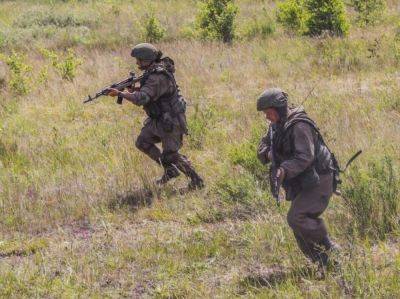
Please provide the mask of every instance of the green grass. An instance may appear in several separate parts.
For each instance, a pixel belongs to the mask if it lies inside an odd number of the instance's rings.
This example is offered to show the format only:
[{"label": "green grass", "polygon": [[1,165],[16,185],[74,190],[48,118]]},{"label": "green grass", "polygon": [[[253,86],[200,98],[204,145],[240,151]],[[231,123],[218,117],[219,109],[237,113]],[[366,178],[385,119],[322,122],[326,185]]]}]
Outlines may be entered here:
[{"label": "green grass", "polygon": [[[398,29],[400,20],[396,1],[389,1],[385,20],[372,27],[358,27],[354,13],[348,10],[352,25],[348,37],[314,39],[286,34],[275,19],[275,2],[238,0],[237,39],[230,45],[196,40],[190,33],[197,9],[195,1],[64,1],[43,1],[2,1],[0,7],[0,297],[154,297],[158,298],[239,297],[261,298],[278,297],[398,297],[400,263],[399,242],[398,193],[400,137]],[[280,86],[288,92],[292,103],[300,104],[313,87],[313,92],[304,104],[311,117],[316,120],[329,145],[343,164],[358,148],[365,152],[352,166],[343,186],[348,202],[334,196],[325,215],[331,234],[343,247],[341,270],[321,280],[299,251],[285,218],[289,203],[277,208],[269,193],[265,179],[266,169],[256,160],[255,149],[266,127],[264,116],[256,112],[255,100],[265,87]],[[135,65],[129,55],[130,47],[139,41],[144,28],[141,22],[151,13],[167,31],[157,46],[176,61],[178,82],[188,102],[188,121],[191,135],[187,136],[183,151],[205,178],[207,187],[203,190],[180,195],[179,189],[187,184],[183,176],[162,190],[155,189],[151,182],[163,171],[133,146],[144,120],[144,112],[128,103],[118,107],[112,98],[103,98],[90,105],[81,104],[84,97],[111,82],[125,78]],[[21,56],[21,73],[28,91],[21,94],[12,82],[15,77],[7,61],[14,53]],[[57,55],[57,60],[43,54],[45,49]],[[151,200],[143,188],[151,186],[153,196]],[[68,48],[77,56],[68,56]],[[277,268],[272,278],[268,273]]]}]

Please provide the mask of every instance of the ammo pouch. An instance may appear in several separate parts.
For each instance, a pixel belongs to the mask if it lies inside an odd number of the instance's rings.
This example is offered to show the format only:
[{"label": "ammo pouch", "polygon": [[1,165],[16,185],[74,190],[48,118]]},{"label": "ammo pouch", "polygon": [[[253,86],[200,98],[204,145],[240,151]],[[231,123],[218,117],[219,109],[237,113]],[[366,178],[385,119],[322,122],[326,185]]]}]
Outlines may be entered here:
[{"label": "ammo pouch", "polygon": [[301,178],[300,180],[301,188],[304,190],[310,189],[319,185],[320,181],[320,178],[314,166],[311,166],[311,167],[307,169],[301,174],[300,173]]},{"label": "ammo pouch", "polygon": [[177,94],[171,101],[171,110],[174,115],[176,115],[187,112],[186,111],[186,102],[184,98],[179,94]]},{"label": "ammo pouch", "polygon": [[158,119],[162,116],[162,112],[159,106],[156,102],[151,102],[149,103],[143,107],[146,113],[150,118],[154,119]]},{"label": "ammo pouch", "polygon": [[319,185],[320,181],[320,178],[314,166],[311,166],[297,176],[289,180],[285,180],[283,186],[284,184],[284,187],[291,191],[289,197],[293,197],[294,198],[298,192],[309,189],[313,188]]},{"label": "ammo pouch", "polygon": [[161,119],[162,123],[163,129],[165,132],[172,132],[174,127],[174,124],[173,119],[170,113],[168,112],[167,112],[163,114]]},{"label": "ammo pouch", "polygon": [[178,121],[179,125],[182,130],[184,134],[188,134],[187,124],[185,115],[186,109],[186,102],[184,98],[177,92],[173,98],[170,103],[171,116],[176,117]]}]

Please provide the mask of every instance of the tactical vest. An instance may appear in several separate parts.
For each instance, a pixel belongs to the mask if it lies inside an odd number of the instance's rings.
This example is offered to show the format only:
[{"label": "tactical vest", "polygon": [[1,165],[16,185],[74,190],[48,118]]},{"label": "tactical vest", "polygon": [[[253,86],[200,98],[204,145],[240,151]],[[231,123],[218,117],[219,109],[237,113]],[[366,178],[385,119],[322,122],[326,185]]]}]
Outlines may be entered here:
[{"label": "tactical vest", "polygon": [[285,123],[284,130],[287,131],[291,130],[296,123],[302,122],[307,123],[313,129],[317,136],[317,141],[315,145],[314,154],[315,157],[313,165],[316,169],[318,173],[322,174],[330,171],[332,167],[331,157],[332,155],[328,147],[327,147],[318,127],[313,120],[303,114],[302,116],[293,118]]},{"label": "tactical vest", "polygon": [[314,143],[314,160],[312,164],[299,175],[291,179],[284,181],[284,187],[288,187],[293,188],[297,191],[313,187],[319,184],[319,175],[328,173],[333,171],[332,155],[325,143],[319,130],[314,121],[312,120],[306,115],[302,113],[289,120],[284,124],[283,128],[277,129],[276,140],[274,137],[274,153],[276,153],[277,163],[279,165],[285,160],[291,159],[295,153],[294,152],[293,126],[301,122],[306,123],[314,130],[318,140]]},{"label": "tactical vest", "polygon": [[140,83],[142,87],[151,75],[157,73],[166,75],[170,79],[174,86],[174,90],[171,94],[167,94],[162,96],[155,101],[151,101],[143,107],[146,113],[150,118],[154,119],[158,119],[162,118],[165,113],[169,113],[173,117],[177,117],[181,114],[184,114],[186,110],[186,102],[182,96],[180,95],[180,91],[174,76],[172,72],[174,70],[169,71],[166,66],[162,63],[156,65],[144,73]]}]

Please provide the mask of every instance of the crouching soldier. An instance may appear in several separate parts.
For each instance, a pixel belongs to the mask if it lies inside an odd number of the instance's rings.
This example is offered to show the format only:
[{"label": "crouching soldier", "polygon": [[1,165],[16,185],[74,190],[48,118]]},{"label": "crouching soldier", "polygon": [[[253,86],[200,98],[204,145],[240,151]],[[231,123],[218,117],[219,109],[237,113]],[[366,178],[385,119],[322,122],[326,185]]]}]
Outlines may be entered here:
[{"label": "crouching soldier", "polygon": [[328,252],[338,247],[330,240],[324,221],[320,217],[327,207],[333,191],[334,180],[333,175],[333,163],[331,153],[325,144],[315,123],[307,115],[302,107],[294,108],[288,108],[288,95],[277,87],[263,91],[257,102],[257,110],[263,112],[270,123],[268,132],[261,140],[258,150],[258,157],[262,163],[266,164],[273,161],[278,171],[274,172],[276,181],[282,184],[286,194],[286,199],[292,202],[287,217],[287,221],[293,232],[300,249],[309,259],[322,265],[326,265],[328,261]]},{"label": "crouching soldier", "polygon": [[[135,58],[138,68],[144,72],[138,89],[122,92],[115,89],[110,89],[109,96],[118,96],[131,102],[136,105],[143,107],[148,117],[136,141],[136,147],[164,168],[164,173],[157,183],[161,185],[166,183],[171,179],[179,176],[179,171],[183,173],[190,178],[189,189],[195,189],[202,188],[204,184],[202,179],[197,173],[186,156],[179,153],[183,140],[183,135],[187,133],[187,127],[185,114],[186,108],[186,104],[184,98],[182,97],[174,76],[175,69],[173,60],[167,57],[162,58],[162,52],[157,50],[152,44],[144,43],[134,47],[130,55]],[[162,153],[156,144],[161,142],[162,148]]]}]

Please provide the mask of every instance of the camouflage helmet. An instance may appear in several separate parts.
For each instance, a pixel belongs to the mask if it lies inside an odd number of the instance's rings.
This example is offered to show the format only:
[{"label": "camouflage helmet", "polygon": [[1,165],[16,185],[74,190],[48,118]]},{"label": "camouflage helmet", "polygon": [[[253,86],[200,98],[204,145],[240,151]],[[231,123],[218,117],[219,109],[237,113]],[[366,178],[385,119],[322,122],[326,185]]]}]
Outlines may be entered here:
[{"label": "camouflage helmet", "polygon": [[131,52],[131,56],[141,60],[153,61],[156,60],[159,52],[152,44],[146,43],[142,43],[137,45],[133,48]]},{"label": "camouflage helmet", "polygon": [[287,100],[288,96],[285,92],[278,88],[269,88],[271,89],[266,89],[259,97],[257,101],[257,109],[258,111],[262,111],[272,107],[275,108],[279,108],[287,106]]}]

